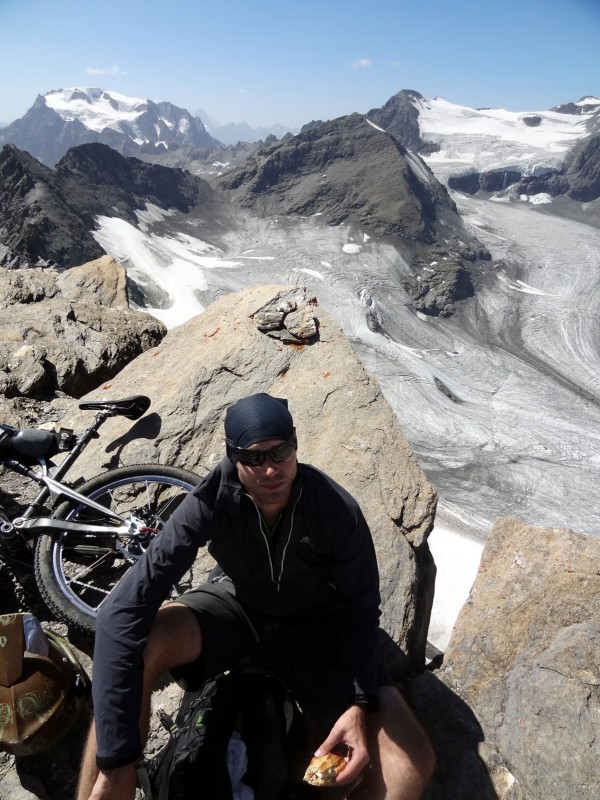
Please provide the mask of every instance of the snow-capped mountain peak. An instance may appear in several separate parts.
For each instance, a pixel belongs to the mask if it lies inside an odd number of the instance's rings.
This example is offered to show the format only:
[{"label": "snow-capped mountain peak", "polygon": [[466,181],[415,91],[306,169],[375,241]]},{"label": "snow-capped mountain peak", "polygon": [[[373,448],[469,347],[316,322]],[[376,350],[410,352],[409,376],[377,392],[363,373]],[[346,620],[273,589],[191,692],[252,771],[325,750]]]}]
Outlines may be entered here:
[{"label": "snow-capped mountain peak", "polygon": [[55,111],[64,120],[70,122],[77,120],[87,128],[99,132],[107,128],[123,132],[122,123],[134,124],[142,114],[148,111],[148,101],[138,98],[127,97],[115,92],[109,92],[99,88],[72,88],[52,91],[45,94],[43,98],[47,106]]},{"label": "snow-capped mountain peak", "polygon": [[0,143],[12,143],[29,152],[49,167],[55,165],[70,147],[95,141],[106,144],[124,155],[133,156],[147,155],[154,156],[168,155],[170,151],[185,149],[222,150],[222,145],[207,133],[200,119],[194,118],[189,112],[170,103],[125,96],[119,93],[98,88],[75,88],[53,90],[39,97],[25,116],[0,132]]},{"label": "snow-capped mountain peak", "polygon": [[99,132],[107,128],[120,131],[122,122],[135,122],[139,116],[148,110],[148,101],[133,97],[126,97],[116,92],[108,92],[103,89],[59,89],[48,93],[43,96],[47,106],[55,111],[65,121],[72,122],[77,119],[88,129]]},{"label": "snow-capped mountain peak", "polygon": [[600,99],[593,96],[584,96],[577,101],[559,105],[551,109],[553,111],[558,111],[559,113],[576,114],[593,114],[600,111]]}]

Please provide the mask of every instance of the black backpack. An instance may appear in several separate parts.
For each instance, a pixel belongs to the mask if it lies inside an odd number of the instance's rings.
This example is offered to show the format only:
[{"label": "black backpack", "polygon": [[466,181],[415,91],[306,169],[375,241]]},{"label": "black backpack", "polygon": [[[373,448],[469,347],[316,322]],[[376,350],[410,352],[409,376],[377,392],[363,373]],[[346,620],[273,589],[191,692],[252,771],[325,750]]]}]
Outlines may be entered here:
[{"label": "black backpack", "polygon": [[272,784],[270,796],[282,795],[288,783],[287,772],[280,769],[285,760],[283,746],[293,727],[299,729],[299,712],[288,690],[275,676],[261,671],[240,671],[225,672],[206,682],[199,692],[185,694],[175,721],[160,711],[161,720],[171,735],[169,742],[154,758],[144,763],[138,773],[139,782],[147,800],[233,800],[232,788],[227,765],[227,748],[234,731],[238,731],[247,748],[249,766],[243,782],[252,787],[265,779]]}]

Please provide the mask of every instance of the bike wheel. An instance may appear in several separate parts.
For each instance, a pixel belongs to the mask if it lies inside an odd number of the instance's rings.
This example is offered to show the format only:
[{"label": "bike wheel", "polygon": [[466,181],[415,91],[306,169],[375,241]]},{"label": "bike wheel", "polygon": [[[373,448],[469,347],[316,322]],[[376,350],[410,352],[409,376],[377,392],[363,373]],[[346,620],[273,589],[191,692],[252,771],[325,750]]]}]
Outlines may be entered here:
[{"label": "bike wheel", "polygon": [[[42,534],[37,541],[35,555],[35,573],[39,589],[48,607],[62,620],[82,631],[93,633],[97,612],[110,593],[132,565],[143,555],[153,537],[158,533],[189,491],[202,480],[199,476],[181,469],[162,466],[140,465],[116,469],[90,480],[78,488],[78,492],[128,520],[135,521],[128,535],[69,532]],[[70,501],[60,506],[53,514],[53,518],[99,525],[119,525],[118,520]]]}]

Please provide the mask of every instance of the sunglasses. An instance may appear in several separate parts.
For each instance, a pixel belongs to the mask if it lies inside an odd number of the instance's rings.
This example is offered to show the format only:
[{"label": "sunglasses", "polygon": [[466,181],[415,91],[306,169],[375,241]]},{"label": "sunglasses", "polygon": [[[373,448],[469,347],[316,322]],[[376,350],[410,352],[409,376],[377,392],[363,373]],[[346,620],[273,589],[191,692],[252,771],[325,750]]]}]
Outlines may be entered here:
[{"label": "sunglasses", "polygon": [[228,454],[232,456],[243,465],[254,467],[262,466],[268,458],[272,463],[279,463],[288,459],[297,448],[297,440],[295,436],[291,439],[267,450],[256,450],[239,448],[227,443]]}]

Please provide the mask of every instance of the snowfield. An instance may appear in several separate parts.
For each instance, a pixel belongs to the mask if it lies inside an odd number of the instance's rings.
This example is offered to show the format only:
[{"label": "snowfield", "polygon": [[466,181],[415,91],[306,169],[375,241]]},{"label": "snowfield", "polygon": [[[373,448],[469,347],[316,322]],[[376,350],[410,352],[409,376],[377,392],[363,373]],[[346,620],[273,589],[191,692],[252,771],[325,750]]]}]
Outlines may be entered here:
[{"label": "snowfield", "polygon": [[[453,104],[440,97],[429,100],[414,102],[419,111],[420,130],[423,139],[440,145],[440,151],[429,156],[425,159],[436,175],[473,169],[481,171],[518,166],[527,176],[558,166],[568,150],[584,137],[590,134],[587,124],[593,112],[581,114],[568,114],[552,111],[513,112],[500,109],[473,109]],[[596,99],[586,98],[590,102],[600,102]],[[583,107],[586,101],[579,101]]]}]

